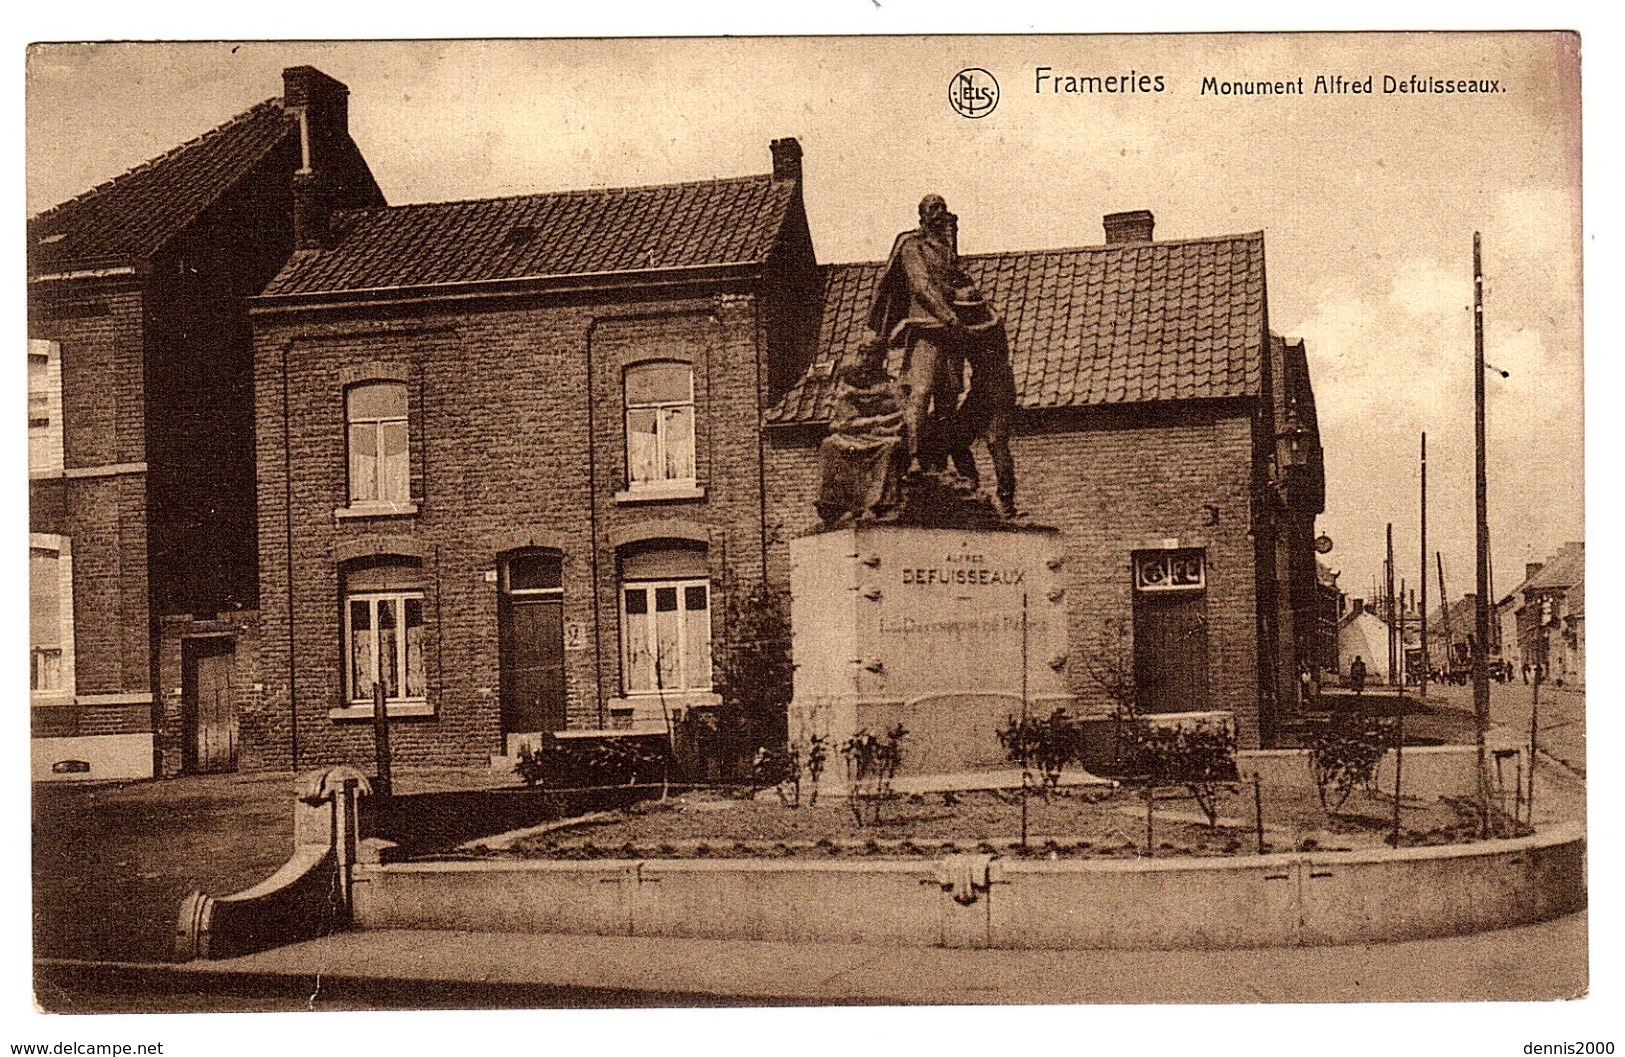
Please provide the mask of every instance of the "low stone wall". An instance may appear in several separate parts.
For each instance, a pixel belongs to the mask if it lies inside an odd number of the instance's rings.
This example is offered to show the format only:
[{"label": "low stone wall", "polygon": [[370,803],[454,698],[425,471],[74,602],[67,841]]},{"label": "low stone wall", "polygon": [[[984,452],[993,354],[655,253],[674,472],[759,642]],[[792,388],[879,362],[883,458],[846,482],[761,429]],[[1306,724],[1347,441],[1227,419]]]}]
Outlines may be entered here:
[{"label": "low stone wall", "polygon": [[[1434,800],[1444,797],[1477,797],[1476,765],[1477,751],[1474,745],[1408,746],[1403,754],[1402,791],[1406,798]],[[1237,753],[1237,765],[1242,778],[1249,781],[1256,772],[1266,784],[1314,789],[1307,749],[1284,749],[1280,750],[1245,750]],[[1500,784],[1510,795],[1521,772],[1521,749],[1501,761]],[[1375,781],[1378,789],[1391,792],[1394,786],[1396,755],[1390,750],[1378,764]],[[1487,763],[1493,791],[1497,780],[1495,762],[1492,757]]]},{"label": "low stone wall", "polygon": [[1444,847],[1169,861],[1007,861],[986,856],[852,863],[757,860],[694,860],[357,865],[353,920],[359,927],[535,932],[806,942],[858,942],[921,946],[1162,949],[1308,945],[1408,939],[1472,932],[1541,920],[1579,909],[1585,905],[1585,837],[1580,824],[1568,824],[1532,837]]}]

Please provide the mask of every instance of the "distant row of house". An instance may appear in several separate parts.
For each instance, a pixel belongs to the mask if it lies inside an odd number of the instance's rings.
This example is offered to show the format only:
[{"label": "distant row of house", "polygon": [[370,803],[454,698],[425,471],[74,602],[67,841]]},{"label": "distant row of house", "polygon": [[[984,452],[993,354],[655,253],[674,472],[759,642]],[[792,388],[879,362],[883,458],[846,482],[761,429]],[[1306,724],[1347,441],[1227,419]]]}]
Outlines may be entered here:
[{"label": "distant row of house", "polygon": [[[1570,542],[1543,562],[1527,563],[1523,581],[1491,607],[1490,661],[1503,665],[1513,678],[1525,679],[1524,670],[1540,668],[1549,683],[1583,688],[1585,680],[1584,542]],[[1413,679],[1422,662],[1421,640],[1423,621],[1411,598],[1397,605],[1391,626],[1386,605],[1379,599],[1344,599],[1337,625],[1337,668],[1345,680],[1355,657],[1360,657],[1372,682],[1392,683],[1395,673],[1389,669],[1389,627],[1398,626],[1406,670]],[[1469,668],[1476,626],[1477,595],[1469,593],[1430,612],[1426,623],[1428,664],[1438,673],[1462,672]]]},{"label": "distant row of house", "polygon": [[1528,563],[1524,581],[1498,605],[1503,631],[1503,651],[1516,650],[1507,658],[1516,667],[1541,665],[1549,681],[1583,687],[1585,683],[1585,543],[1572,541],[1542,563]]},{"label": "distant row of house", "polygon": [[[667,718],[717,706],[714,659],[732,646],[728,608],[763,586],[771,598],[789,587],[788,540],[816,529],[817,446],[828,425],[835,364],[856,344],[881,265],[818,263],[802,201],[802,147],[792,138],[771,144],[771,172],[690,183],[389,207],[348,130],[348,88],[311,67],[286,70],[283,95],[29,222],[30,535],[35,777],[71,780],[370,760],[374,701],[382,697],[403,765],[481,765],[541,731],[568,737],[660,730]],[[1063,533],[1070,654],[1059,659],[1079,713],[1112,707],[1093,671],[1111,629],[1125,631],[1143,708],[1232,710],[1244,745],[1269,744],[1296,707],[1296,675],[1329,638],[1312,545],[1325,491],[1305,347],[1269,331],[1262,233],[1155,242],[1150,212],[1109,215],[1102,246],[969,256],[963,266],[1007,316],[1020,404],[1014,447],[1025,511]],[[1174,560],[1199,573],[1170,586],[1135,573]],[[909,225],[921,187],[899,192],[899,227]]]}]

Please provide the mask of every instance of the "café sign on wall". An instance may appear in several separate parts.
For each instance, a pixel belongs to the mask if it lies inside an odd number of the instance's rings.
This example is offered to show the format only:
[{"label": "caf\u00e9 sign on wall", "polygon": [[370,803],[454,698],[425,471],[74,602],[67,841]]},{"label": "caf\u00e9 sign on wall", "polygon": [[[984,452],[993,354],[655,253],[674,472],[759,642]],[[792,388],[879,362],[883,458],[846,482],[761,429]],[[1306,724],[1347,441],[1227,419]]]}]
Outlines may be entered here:
[{"label": "caf\u00e9 sign on wall", "polygon": [[1149,552],[1140,554],[1135,557],[1135,584],[1137,591],[1155,591],[1200,590],[1205,586],[1204,574],[1205,553],[1199,549]]}]

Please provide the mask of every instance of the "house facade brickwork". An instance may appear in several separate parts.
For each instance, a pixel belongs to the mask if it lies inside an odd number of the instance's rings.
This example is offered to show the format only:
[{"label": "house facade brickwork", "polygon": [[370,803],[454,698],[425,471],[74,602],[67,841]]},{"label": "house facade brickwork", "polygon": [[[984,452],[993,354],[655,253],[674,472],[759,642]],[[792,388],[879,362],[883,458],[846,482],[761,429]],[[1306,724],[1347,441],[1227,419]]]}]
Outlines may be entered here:
[{"label": "house facade brickwork", "polygon": [[[372,745],[366,715],[338,723],[329,714],[344,707],[340,597],[347,565],[387,555],[422,564],[426,625],[438,628],[425,653],[429,711],[400,719],[391,744],[402,762],[475,763],[506,750],[501,721],[500,565],[512,553],[541,549],[561,557],[562,625],[570,631],[563,666],[566,729],[624,728],[653,719],[626,702],[623,688],[617,567],[625,547],[652,540],[681,540],[703,546],[708,577],[715,584],[747,582],[762,576],[762,477],[754,424],[761,411],[756,299],[749,293],[690,291],[676,298],[508,303],[418,312],[410,325],[393,318],[320,319],[320,313],[267,313],[258,332],[262,599],[260,612],[268,656],[265,707],[269,716],[299,714],[299,759],[352,758]],[[652,360],[691,364],[694,380],[694,495],[639,497],[628,490],[623,379],[627,366]],[[408,380],[413,512],[349,516],[343,407],[346,386],[384,375]],[[719,602],[710,606],[713,637],[721,638]]]}]

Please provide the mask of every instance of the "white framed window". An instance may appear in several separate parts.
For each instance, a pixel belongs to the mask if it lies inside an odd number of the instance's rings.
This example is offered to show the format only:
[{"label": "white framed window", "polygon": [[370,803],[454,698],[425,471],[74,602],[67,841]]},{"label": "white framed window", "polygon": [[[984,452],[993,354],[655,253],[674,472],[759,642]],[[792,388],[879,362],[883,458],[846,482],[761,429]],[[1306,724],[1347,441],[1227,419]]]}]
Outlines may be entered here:
[{"label": "white framed window", "polygon": [[695,485],[695,416],[692,364],[675,361],[655,361],[628,366],[624,378],[625,387],[628,490]]},{"label": "white framed window", "polygon": [[625,694],[632,696],[711,689],[711,625],[709,581],[702,579],[631,582],[623,585],[621,605]]},{"label": "white framed window", "polygon": [[352,708],[371,708],[376,684],[383,686],[386,705],[425,702],[424,604],[422,591],[389,591],[385,592],[352,592],[346,595],[344,626],[347,700]]},{"label": "white framed window", "polygon": [[30,476],[56,476],[63,472],[63,438],[60,347],[56,341],[30,339],[28,343],[27,374],[29,467]]},{"label": "white framed window", "polygon": [[346,391],[346,413],[349,489],[349,499],[352,506],[381,505],[404,505],[409,503],[409,469],[408,399],[406,383],[384,381],[356,384]]},{"label": "white framed window", "polygon": [[32,703],[42,705],[73,704],[75,691],[72,557],[69,537],[49,534],[31,534],[29,556],[30,616],[30,681]]},{"label": "white framed window", "polygon": [[64,689],[62,682],[62,650],[57,647],[36,647],[31,649],[31,691],[37,693],[49,693],[58,692]]}]

